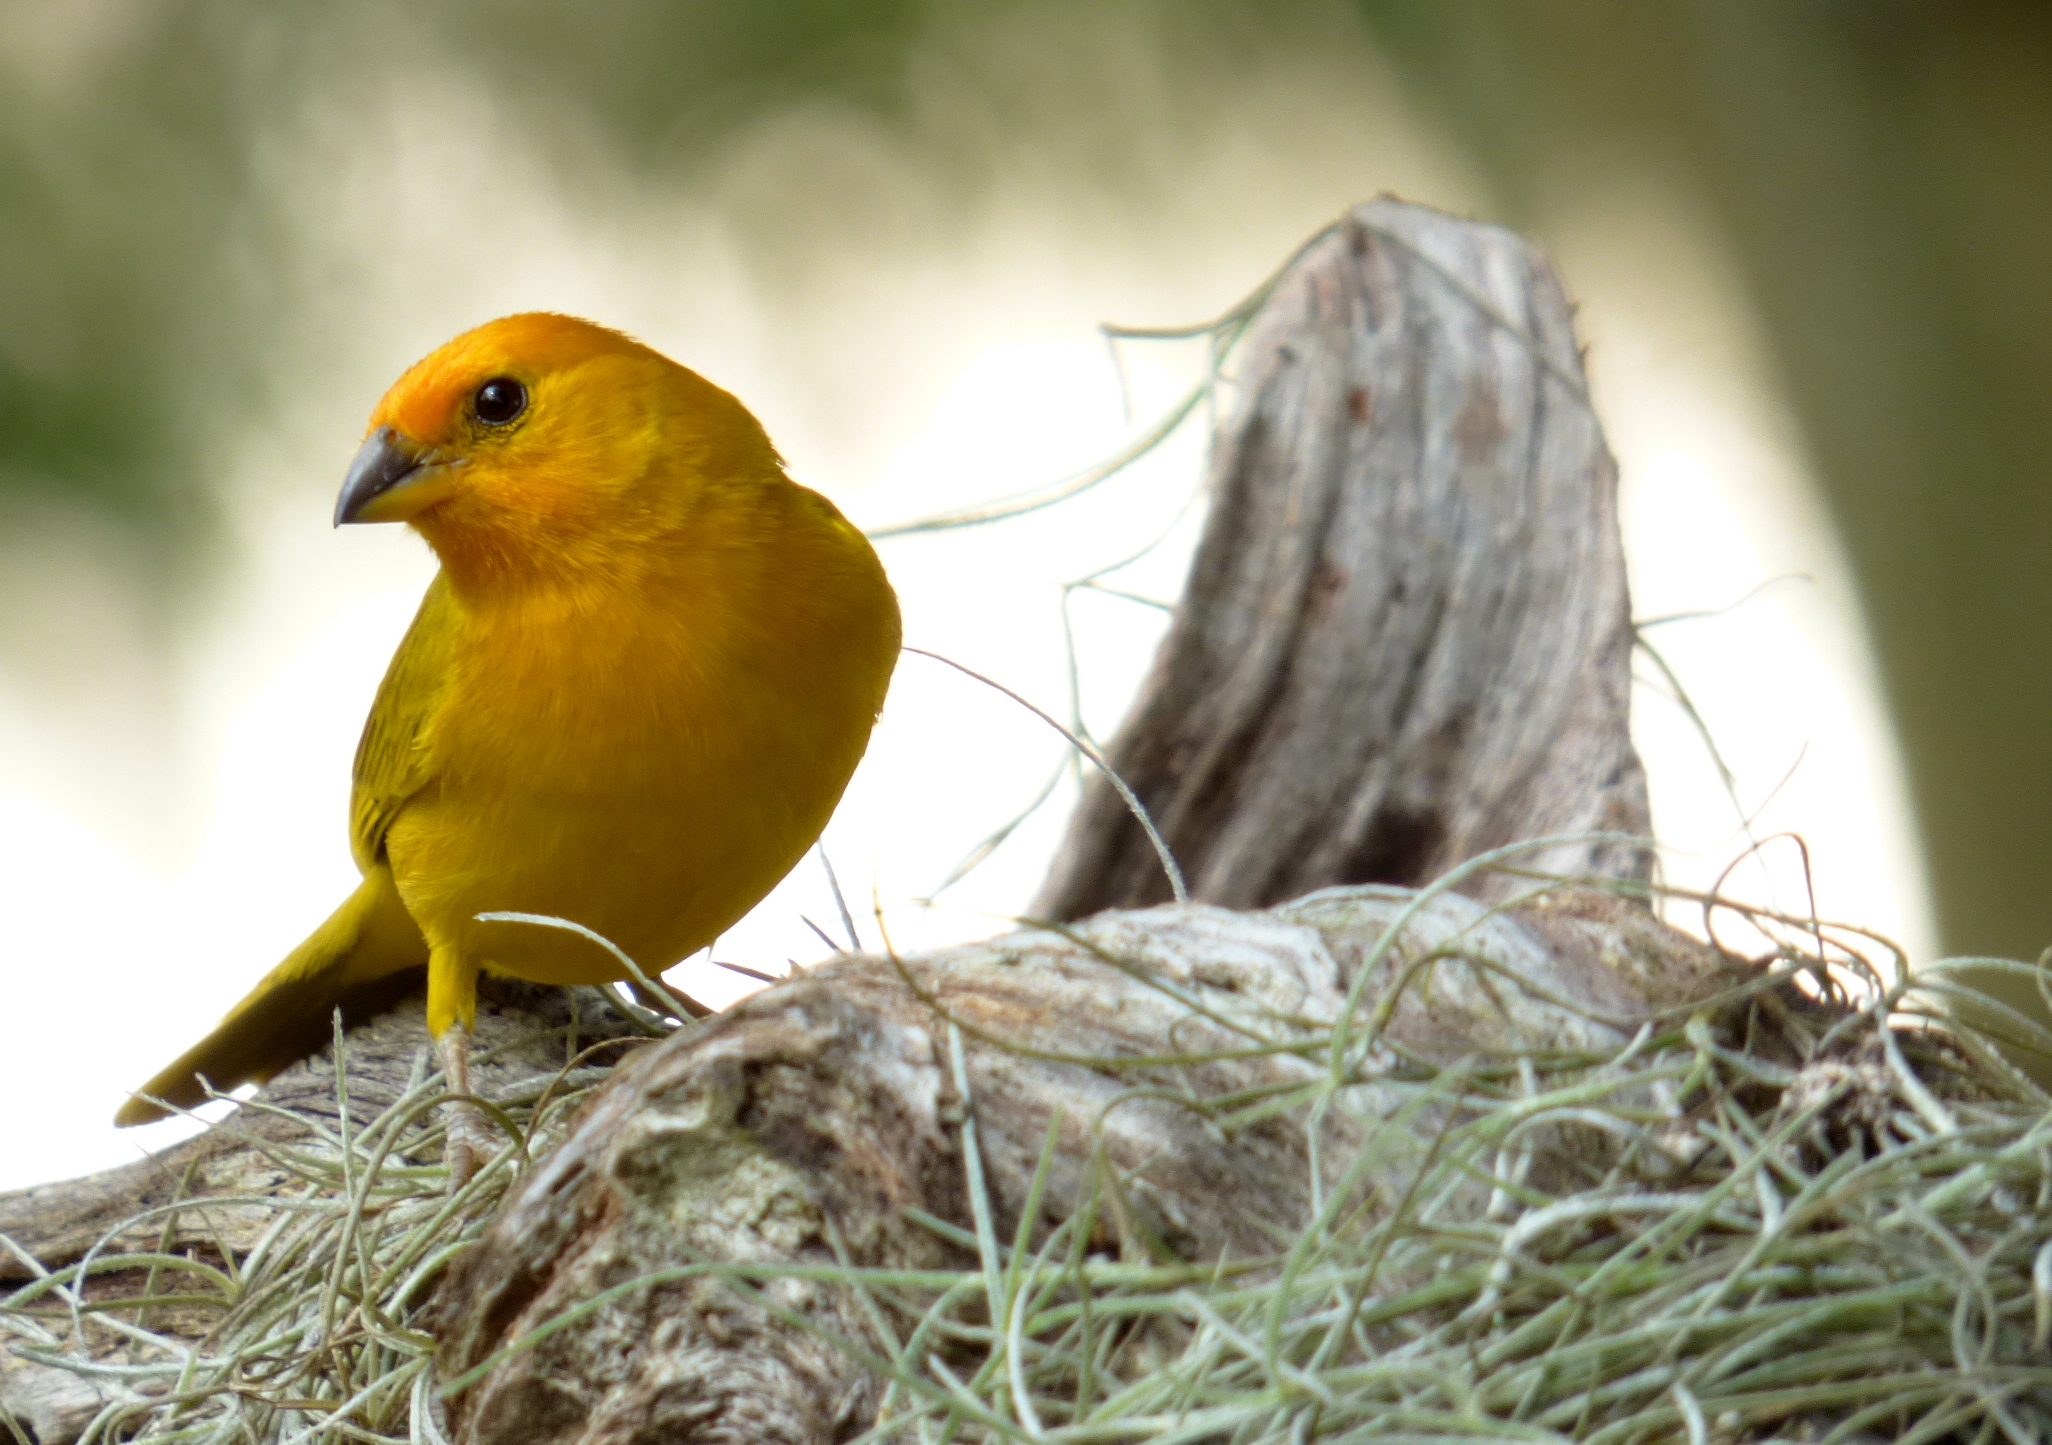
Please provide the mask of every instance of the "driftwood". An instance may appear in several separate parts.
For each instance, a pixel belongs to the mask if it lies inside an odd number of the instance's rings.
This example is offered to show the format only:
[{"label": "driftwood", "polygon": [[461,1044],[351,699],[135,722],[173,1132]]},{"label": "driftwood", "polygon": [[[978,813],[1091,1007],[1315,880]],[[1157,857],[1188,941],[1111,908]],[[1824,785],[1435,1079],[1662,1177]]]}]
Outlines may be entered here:
[{"label": "driftwood", "polygon": [[[667,1265],[961,1262],[968,1122],[1001,1229],[1013,1227],[1055,1119],[1036,1230],[1059,1221],[1091,1178],[1109,1194],[1091,1246],[1136,1257],[1241,1258],[1304,1218],[1305,1157],[1344,1162],[1386,1126],[1393,1105],[1375,1066],[1546,1048],[1601,1058],[1650,1020],[1730,983],[1731,962],[1606,892],[1559,890],[1488,912],[1522,885],[1508,873],[1477,869],[1386,938],[1415,895],[1395,886],[1344,887],[1259,913],[1231,913],[1337,884],[1416,885],[1501,843],[1602,831],[1520,856],[1520,867],[1620,881],[1646,872],[1644,787],[1626,729],[1628,611],[1616,531],[1613,471],[1587,400],[1561,288],[1532,250],[1511,234],[1386,200],[1360,208],[1309,250],[1273,293],[1243,355],[1241,400],[1215,448],[1212,515],[1183,608],[1113,758],[1158,818],[1200,903],[1106,916],[912,960],[839,959],[636,1055],[594,1099],[559,1149],[520,1177],[495,1224],[443,1283],[434,1311],[446,1378],[480,1365],[539,1321]],[[878,1406],[877,1381],[818,1332],[861,1337],[856,1302],[833,1286],[784,1278],[749,1296],[714,1276],[673,1274],[498,1362],[450,1401],[461,1441],[835,1441],[863,1428]],[[75,1258],[88,1237],[178,1188],[203,1195],[274,1189],[249,1109],[152,1166],[0,1200],[0,1226],[47,1266]],[[1160,866],[1129,818],[1098,791],[1088,794],[1038,907],[1052,919],[1165,898]],[[1315,1138],[1288,1116],[1221,1133],[1186,1101],[1314,1078],[1318,1065],[1285,1045],[1369,1009],[1375,1038]],[[0,1398],[55,1445],[100,1388],[42,1366],[0,1375]],[[421,1042],[416,1006],[352,1040],[352,1073],[408,1078]],[[1570,1176],[1603,1163],[1607,1144],[1570,1130],[1550,1134],[1533,1167]],[[506,1022],[549,1039],[516,1073],[562,1067],[563,1021],[514,1002]],[[183,1213],[168,1247],[210,1251],[219,1222]],[[1409,1155],[1394,1149],[1362,1187],[1400,1193]],[[314,1065],[302,1098],[332,1097]]]},{"label": "driftwood", "polygon": [[[1588,400],[1566,297],[1543,257],[1514,234],[1390,199],[1359,206],[1308,251],[1278,286],[1240,353],[1240,407],[1216,439],[1210,469],[1211,513],[1176,620],[1108,760],[1144,802],[1201,901],[1258,908],[1332,885],[1372,882],[1419,886],[1466,859],[1512,841],[1591,833],[1646,835],[1649,819],[1643,775],[1627,733],[1631,626],[1615,499],[1615,468]],[[1170,893],[1152,848],[1117,794],[1099,778],[1087,791],[1032,915],[1064,919],[1167,900]],[[1530,867],[1566,875],[1645,876],[1650,855],[1626,843],[1567,843],[1527,857]],[[1501,875],[1477,875],[1473,888],[1501,896]]]},{"label": "driftwood", "polygon": [[[1736,977],[1733,962],[1605,894],[1572,893],[1493,915],[1463,896],[1442,894],[1380,952],[1384,932],[1415,899],[1405,889],[1336,889],[1260,914],[1189,905],[1103,915],[1067,931],[1033,930],[916,959],[847,958],[763,993],[625,1064],[547,1161],[520,1180],[487,1235],[461,1259],[439,1296],[444,1375],[454,1377],[603,1291],[666,1270],[672,1276],[619,1297],[501,1364],[451,1402],[455,1439],[475,1445],[586,1445],[631,1440],[810,1445],[849,1438],[873,1422],[882,1383],[830,1340],[867,1337],[865,1310],[854,1289],[784,1277],[754,1302],[717,1273],[677,1278],[691,1264],[961,1268],[975,1257],[911,1217],[915,1209],[968,1231],[974,1224],[964,1177],[962,1121],[972,1116],[999,1237],[1011,1239],[1038,1169],[1044,1171],[1034,1238],[1069,1215],[1096,1169],[1115,1183],[1093,1244],[1110,1255],[1199,1261],[1263,1255],[1307,1220],[1307,1140],[1301,1111],[1222,1132],[1187,1102],[1316,1081],[1327,1063],[1289,1051],[1245,1056],[1248,1044],[1317,1038],[1340,1017],[1350,992],[1393,1006],[1363,1073],[1389,1069],[1399,1056],[1439,1062],[1532,1048],[1608,1057],[1660,1011],[1691,1005]],[[1321,1128],[1321,1161],[1342,1179],[1370,1137],[1379,1156],[1355,1185],[1366,1199],[1399,1197],[1443,1117],[1410,1117],[1389,1137],[1406,1092],[1371,1082],[1349,1091]],[[1611,1157],[1600,1136],[1555,1129],[1534,1157],[1532,1184],[1593,1181]],[[1228,1054],[1195,1063],[1141,1062],[1165,1054]],[[1041,1165],[1052,1120],[1057,1147]]]}]

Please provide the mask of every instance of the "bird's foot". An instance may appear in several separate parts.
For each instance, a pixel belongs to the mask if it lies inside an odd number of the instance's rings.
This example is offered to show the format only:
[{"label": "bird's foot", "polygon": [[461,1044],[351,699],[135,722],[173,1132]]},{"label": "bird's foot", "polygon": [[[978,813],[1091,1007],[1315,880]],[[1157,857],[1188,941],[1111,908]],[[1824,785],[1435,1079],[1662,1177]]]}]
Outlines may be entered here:
[{"label": "bird's foot", "polygon": [[459,1023],[448,1027],[435,1041],[449,1092],[452,1096],[443,1159],[449,1170],[449,1189],[452,1194],[462,1189],[495,1154],[499,1137],[480,1108],[472,1100],[467,1029]]},{"label": "bird's foot", "polygon": [[448,1119],[444,1158],[449,1170],[449,1192],[459,1192],[495,1154],[503,1141],[481,1110],[467,1101],[457,1100],[452,1103]]}]

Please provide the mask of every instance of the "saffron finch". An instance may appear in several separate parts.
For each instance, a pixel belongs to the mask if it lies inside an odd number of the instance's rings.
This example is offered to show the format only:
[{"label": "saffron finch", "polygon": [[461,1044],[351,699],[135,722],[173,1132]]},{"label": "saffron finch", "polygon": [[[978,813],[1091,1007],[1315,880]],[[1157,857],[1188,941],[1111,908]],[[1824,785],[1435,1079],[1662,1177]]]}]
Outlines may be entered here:
[{"label": "saffron finch", "polygon": [[268,1078],[326,1042],[336,1008],[353,1018],[387,1005],[427,972],[427,1021],[454,1090],[468,1093],[467,1047],[480,971],[557,985],[619,981],[628,975],[608,950],[570,931],[478,917],[516,911],[570,920],[608,938],[651,977],[712,940],[762,898],[818,838],[866,746],[900,650],[898,603],[872,547],[825,498],[791,481],[760,424],[732,395],[622,334],[566,316],[524,313],[460,335],[409,369],[378,404],[336,505],[336,523],[409,522],[442,564],[378,691],[355,758],[349,837],[363,882],[205,1038],[142,1087],[115,1122],[138,1125],[219,1091]]}]

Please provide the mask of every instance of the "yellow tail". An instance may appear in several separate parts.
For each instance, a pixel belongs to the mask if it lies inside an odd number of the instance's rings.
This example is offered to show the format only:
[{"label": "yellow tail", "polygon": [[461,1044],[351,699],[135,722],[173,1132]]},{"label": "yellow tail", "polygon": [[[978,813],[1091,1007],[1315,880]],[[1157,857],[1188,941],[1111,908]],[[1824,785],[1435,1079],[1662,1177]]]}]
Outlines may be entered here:
[{"label": "yellow tail", "polygon": [[376,867],[333,914],[235,1006],[211,1033],[153,1078],[115,1115],[118,1128],[145,1123],[170,1115],[172,1106],[192,1107],[206,1100],[201,1077],[223,1094],[246,1082],[262,1082],[324,1046],[332,1037],[332,1016],[337,1007],[351,1023],[392,1004],[417,982],[410,972],[427,964],[427,945],[399,897],[388,868]]}]

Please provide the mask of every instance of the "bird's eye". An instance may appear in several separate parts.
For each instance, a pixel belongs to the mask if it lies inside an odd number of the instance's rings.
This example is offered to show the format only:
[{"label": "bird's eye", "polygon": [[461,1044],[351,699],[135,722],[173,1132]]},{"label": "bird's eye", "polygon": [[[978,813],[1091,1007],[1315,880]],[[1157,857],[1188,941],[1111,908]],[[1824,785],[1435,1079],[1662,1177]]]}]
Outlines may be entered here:
[{"label": "bird's eye", "polygon": [[514,378],[501,376],[489,379],[479,386],[473,396],[473,410],[479,420],[490,425],[503,425],[512,421],[525,411],[528,401],[528,393],[523,384]]}]

